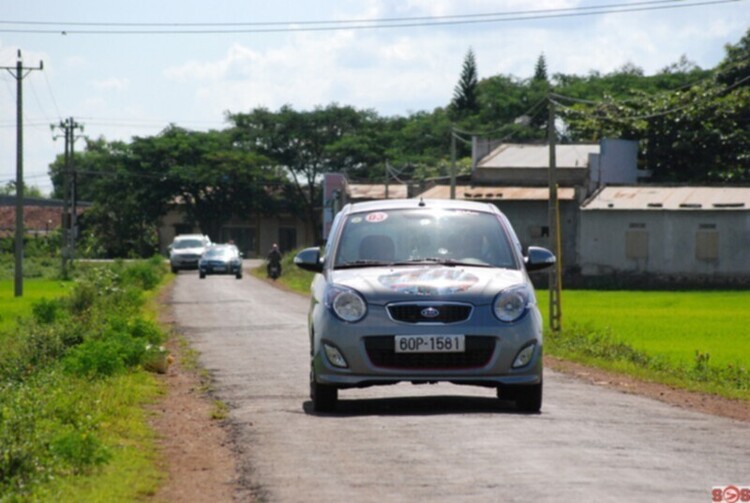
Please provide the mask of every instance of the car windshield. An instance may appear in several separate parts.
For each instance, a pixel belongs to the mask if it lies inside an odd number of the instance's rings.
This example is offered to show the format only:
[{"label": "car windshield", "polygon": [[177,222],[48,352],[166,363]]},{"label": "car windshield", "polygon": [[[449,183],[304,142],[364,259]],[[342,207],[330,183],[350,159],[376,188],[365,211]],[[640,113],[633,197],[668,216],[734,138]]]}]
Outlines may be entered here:
[{"label": "car windshield", "polygon": [[339,268],[387,265],[429,264],[466,265],[519,269],[508,236],[498,217],[491,213],[457,210],[402,209],[352,214],[346,219],[335,255],[334,267]]},{"label": "car windshield", "polygon": [[236,255],[236,250],[232,247],[225,247],[214,247],[210,248],[205,252],[204,256],[208,258],[222,258],[226,257],[230,258]]},{"label": "car windshield", "polygon": [[195,248],[204,246],[203,240],[195,239],[181,239],[183,240],[176,241],[173,246],[174,249],[178,249]]}]

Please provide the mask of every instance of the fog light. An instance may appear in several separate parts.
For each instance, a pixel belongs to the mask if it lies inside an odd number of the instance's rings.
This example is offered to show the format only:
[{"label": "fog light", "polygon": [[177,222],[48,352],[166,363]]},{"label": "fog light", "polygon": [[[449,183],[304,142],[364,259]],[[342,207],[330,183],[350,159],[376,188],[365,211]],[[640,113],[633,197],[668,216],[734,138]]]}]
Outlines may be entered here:
[{"label": "fog light", "polygon": [[531,362],[534,352],[536,344],[531,344],[522,349],[518,354],[515,359],[512,366],[514,368],[518,368],[523,367],[527,365]]},{"label": "fog light", "polygon": [[333,365],[337,367],[343,368],[347,368],[348,365],[345,359],[339,350],[334,346],[328,344],[324,344],[324,348],[326,356],[329,362]]}]

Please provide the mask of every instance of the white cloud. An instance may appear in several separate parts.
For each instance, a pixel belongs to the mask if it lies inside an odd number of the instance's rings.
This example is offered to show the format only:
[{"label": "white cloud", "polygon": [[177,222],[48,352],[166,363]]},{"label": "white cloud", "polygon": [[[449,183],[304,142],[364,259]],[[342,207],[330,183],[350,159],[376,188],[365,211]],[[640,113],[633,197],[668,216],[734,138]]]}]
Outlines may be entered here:
[{"label": "white cloud", "polygon": [[99,90],[110,91],[122,91],[126,90],[129,86],[129,80],[125,78],[119,78],[112,77],[104,79],[93,81],[92,83],[93,87]]}]

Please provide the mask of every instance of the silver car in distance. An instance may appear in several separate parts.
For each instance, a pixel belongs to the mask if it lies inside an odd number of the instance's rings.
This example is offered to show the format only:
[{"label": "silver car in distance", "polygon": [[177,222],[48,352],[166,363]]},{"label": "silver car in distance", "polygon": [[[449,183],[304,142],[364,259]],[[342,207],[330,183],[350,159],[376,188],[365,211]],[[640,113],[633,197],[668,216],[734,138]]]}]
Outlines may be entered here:
[{"label": "silver car in distance", "polygon": [[319,273],[313,279],[309,326],[311,353],[310,392],[314,411],[335,411],[339,389],[406,382],[419,383],[447,382],[496,388],[499,398],[513,400],[520,411],[538,413],[542,404],[543,369],[542,360],[542,320],[527,271],[543,269],[555,263],[555,256],[546,249],[530,246],[525,257],[520,243],[507,218],[492,204],[449,200],[400,200],[349,204],[335,218],[325,250],[309,247],[295,257],[296,266]]}]

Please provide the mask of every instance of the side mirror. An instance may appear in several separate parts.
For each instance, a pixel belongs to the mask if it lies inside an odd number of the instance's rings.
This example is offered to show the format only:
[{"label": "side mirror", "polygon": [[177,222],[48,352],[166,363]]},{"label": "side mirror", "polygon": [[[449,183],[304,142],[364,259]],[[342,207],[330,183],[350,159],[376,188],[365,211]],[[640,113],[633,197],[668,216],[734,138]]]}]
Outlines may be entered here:
[{"label": "side mirror", "polygon": [[303,250],[296,255],[294,259],[294,264],[302,269],[320,273],[323,269],[323,262],[320,255],[320,247],[311,247]]},{"label": "side mirror", "polygon": [[525,258],[525,263],[527,271],[538,271],[550,267],[556,263],[556,258],[553,253],[545,248],[533,246],[529,246],[527,254]]}]

